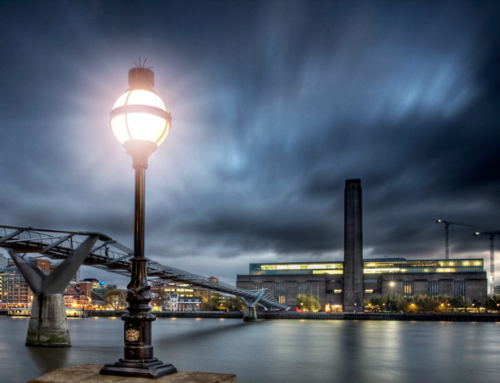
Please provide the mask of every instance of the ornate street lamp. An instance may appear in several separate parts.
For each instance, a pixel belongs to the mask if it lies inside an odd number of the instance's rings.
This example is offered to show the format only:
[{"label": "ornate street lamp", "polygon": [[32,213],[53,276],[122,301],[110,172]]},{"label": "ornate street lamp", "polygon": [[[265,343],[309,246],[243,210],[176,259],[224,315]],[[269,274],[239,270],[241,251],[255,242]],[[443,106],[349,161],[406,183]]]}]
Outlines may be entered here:
[{"label": "ornate street lamp", "polygon": [[145,171],[148,166],[148,158],[165,139],[171,127],[171,116],[164,102],[153,89],[154,83],[154,72],[148,68],[142,67],[137,67],[130,70],[128,76],[129,89],[117,99],[110,114],[110,123],[114,134],[132,158],[135,171],[135,214],[134,237],[134,256],[131,261],[132,265],[131,281],[127,287],[128,312],[121,317],[124,322],[124,358],[113,364],[105,364],[99,373],[109,375],[136,376],[154,378],[177,372],[176,368],[171,364],[164,364],[154,356],[153,347],[151,343],[151,324],[156,318],[150,311],[151,294],[147,279],[147,264],[148,260],[144,255],[145,187]]}]

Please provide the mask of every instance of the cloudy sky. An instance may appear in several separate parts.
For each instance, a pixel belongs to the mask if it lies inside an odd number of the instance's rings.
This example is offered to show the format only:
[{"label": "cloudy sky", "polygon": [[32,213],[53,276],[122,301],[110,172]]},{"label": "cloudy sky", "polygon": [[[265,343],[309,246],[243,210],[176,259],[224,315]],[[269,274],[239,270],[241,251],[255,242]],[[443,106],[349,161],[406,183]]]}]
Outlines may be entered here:
[{"label": "cloudy sky", "polygon": [[[247,274],[249,262],[273,262],[343,260],[343,192],[345,179],[359,178],[363,181],[364,257],[444,258],[444,226],[434,223],[438,218],[475,224],[477,230],[500,230],[500,23],[500,6],[498,2],[295,1],[86,1],[40,2],[0,0],[0,224],[84,231],[101,231],[132,248],[134,173],[129,156],[115,138],[108,123],[111,106],[127,86],[127,72],[141,56],[156,73],[156,88],[173,114],[172,132],[150,160],[147,174],[146,255],[160,263],[234,283],[236,274]],[[452,258],[489,257],[488,237],[471,237],[472,229],[458,226],[453,229]],[[85,269],[84,276],[95,276],[124,285],[119,277]]]}]

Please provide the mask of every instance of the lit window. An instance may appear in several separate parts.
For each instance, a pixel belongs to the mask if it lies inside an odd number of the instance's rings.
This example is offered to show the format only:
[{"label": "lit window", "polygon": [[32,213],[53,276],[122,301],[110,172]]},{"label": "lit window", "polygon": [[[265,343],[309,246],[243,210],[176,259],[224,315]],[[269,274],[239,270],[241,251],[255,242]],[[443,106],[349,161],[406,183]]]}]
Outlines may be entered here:
[{"label": "lit window", "polygon": [[263,270],[276,270],[276,265],[262,265],[261,268]]},{"label": "lit window", "polygon": [[342,293],[342,290],[340,289],[335,289],[334,292],[336,294]]},{"label": "lit window", "polygon": [[313,265],[308,265],[307,269],[326,269],[326,264],[316,265],[318,264],[311,264]]},{"label": "lit window", "polygon": [[373,289],[365,289],[365,293],[373,293]]},{"label": "lit window", "polygon": [[412,281],[404,281],[403,284],[403,291],[406,296],[411,295],[413,295],[414,287],[414,282]]},{"label": "lit window", "polygon": [[364,274],[386,273],[390,273],[399,272],[400,270],[400,268],[383,268],[369,269],[365,268],[364,270]]}]

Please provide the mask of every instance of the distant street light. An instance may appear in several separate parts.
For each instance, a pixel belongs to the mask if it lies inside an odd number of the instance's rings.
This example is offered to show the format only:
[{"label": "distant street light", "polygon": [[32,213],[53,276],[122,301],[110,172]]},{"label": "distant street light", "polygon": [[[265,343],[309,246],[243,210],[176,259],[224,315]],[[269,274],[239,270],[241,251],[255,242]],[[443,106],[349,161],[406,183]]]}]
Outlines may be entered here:
[{"label": "distant street light", "polygon": [[140,66],[130,70],[128,74],[129,89],[116,101],[110,114],[110,123],[114,134],[132,158],[135,171],[135,213],[134,236],[134,256],[132,260],[131,280],[127,288],[128,313],[123,315],[125,338],[124,357],[114,364],[105,364],[99,373],[103,374],[155,378],[178,372],[172,364],[164,364],[154,356],[153,348],[151,340],[151,324],[156,318],[150,311],[150,304],[152,297],[147,280],[147,264],[148,260],[144,255],[145,191],[145,171],[148,166],[148,158],[165,139],[171,127],[171,116],[164,102],[153,89],[154,83],[154,72],[148,68]]},{"label": "distant street light", "polygon": [[389,282],[389,287],[392,293],[392,298],[396,297],[395,296],[395,290],[394,292],[396,284],[394,281],[390,281],[392,282]]}]

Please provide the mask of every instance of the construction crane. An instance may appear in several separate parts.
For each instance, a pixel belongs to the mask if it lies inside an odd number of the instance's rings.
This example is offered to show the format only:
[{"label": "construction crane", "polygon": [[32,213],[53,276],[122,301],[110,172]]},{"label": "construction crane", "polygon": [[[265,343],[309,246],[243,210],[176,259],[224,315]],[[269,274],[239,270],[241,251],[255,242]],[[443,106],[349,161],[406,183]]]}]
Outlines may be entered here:
[{"label": "construction crane", "polygon": [[489,235],[490,243],[490,296],[494,297],[495,296],[494,285],[494,252],[494,239],[496,235],[500,234],[500,231],[492,231],[486,232],[475,232],[474,234],[475,236],[484,235]]},{"label": "construction crane", "polygon": [[471,227],[475,227],[475,225],[470,224],[462,222],[458,222],[448,221],[440,219],[436,219],[436,223],[440,224],[441,223],[445,225],[445,246],[446,254],[445,259],[448,260],[449,258],[449,227],[452,225],[464,226]]}]

